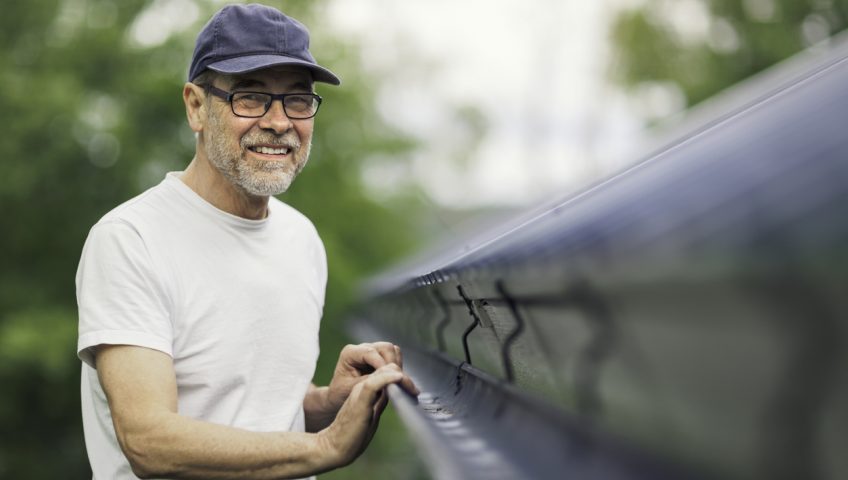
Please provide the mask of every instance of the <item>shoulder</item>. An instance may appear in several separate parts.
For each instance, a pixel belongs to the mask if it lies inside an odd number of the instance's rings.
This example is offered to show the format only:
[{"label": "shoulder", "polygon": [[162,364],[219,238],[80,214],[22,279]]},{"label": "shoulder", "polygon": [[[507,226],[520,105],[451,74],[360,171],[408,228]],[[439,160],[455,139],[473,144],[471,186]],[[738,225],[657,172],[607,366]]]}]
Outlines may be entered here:
[{"label": "shoulder", "polygon": [[311,235],[320,240],[317,230],[311,220],[305,215],[293,207],[283,202],[275,197],[270,197],[269,203],[269,207],[273,221],[285,224],[289,228],[295,228],[300,229],[303,233]]},{"label": "shoulder", "polygon": [[103,216],[95,225],[95,227],[102,224],[121,223],[134,226],[138,223],[156,216],[158,212],[166,211],[168,207],[174,203],[172,198],[173,194],[169,190],[168,186],[165,181],[118,205]]}]

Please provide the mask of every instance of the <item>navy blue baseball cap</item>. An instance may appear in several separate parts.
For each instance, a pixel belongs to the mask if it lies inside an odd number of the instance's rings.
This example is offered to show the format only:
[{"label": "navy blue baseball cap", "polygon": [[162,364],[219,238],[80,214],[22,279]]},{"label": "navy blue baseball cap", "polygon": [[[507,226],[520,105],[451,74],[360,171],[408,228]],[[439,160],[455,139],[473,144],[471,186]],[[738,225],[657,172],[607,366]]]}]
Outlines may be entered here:
[{"label": "navy blue baseball cap", "polygon": [[309,33],[304,25],[274,8],[257,4],[226,6],[216,13],[199,33],[189,70],[188,81],[192,81],[206,69],[226,74],[240,74],[280,65],[302,66],[310,71],[314,81],[340,85],[340,79],[329,70],[317,64],[309,50]]}]

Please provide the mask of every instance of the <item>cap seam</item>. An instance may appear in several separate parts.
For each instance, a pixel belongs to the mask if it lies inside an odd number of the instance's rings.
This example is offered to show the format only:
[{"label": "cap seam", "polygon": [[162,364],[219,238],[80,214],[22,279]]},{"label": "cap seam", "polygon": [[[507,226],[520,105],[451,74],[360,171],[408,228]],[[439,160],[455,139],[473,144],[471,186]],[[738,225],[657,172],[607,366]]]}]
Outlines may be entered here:
[{"label": "cap seam", "polygon": [[218,50],[219,40],[219,26],[221,22],[221,18],[224,15],[218,15],[216,19],[214,26],[213,35],[213,51],[212,49],[213,54]]},{"label": "cap seam", "polygon": [[285,22],[282,21],[278,23],[278,28],[281,30],[278,32],[277,45],[277,51],[288,51],[288,44],[286,34]]},{"label": "cap seam", "polygon": [[294,59],[303,61],[308,63],[311,65],[315,65],[315,64],[304,58],[287,55],[283,53],[279,53],[274,51],[263,50],[259,51],[243,52],[236,54],[224,56],[215,56],[210,58],[206,65],[218,62],[218,61],[227,60],[234,58],[244,57],[258,55],[264,55],[281,56]]}]

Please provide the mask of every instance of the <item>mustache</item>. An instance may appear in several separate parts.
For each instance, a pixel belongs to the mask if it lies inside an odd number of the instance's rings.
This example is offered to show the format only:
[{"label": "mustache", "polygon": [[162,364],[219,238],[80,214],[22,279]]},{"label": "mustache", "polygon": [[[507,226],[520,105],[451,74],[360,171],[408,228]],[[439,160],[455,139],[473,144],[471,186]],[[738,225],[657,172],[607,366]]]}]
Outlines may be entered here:
[{"label": "mustache", "polygon": [[263,133],[243,137],[240,142],[242,147],[246,148],[258,145],[262,145],[274,147],[283,147],[295,150],[299,149],[301,145],[297,136],[293,134],[276,135]]}]

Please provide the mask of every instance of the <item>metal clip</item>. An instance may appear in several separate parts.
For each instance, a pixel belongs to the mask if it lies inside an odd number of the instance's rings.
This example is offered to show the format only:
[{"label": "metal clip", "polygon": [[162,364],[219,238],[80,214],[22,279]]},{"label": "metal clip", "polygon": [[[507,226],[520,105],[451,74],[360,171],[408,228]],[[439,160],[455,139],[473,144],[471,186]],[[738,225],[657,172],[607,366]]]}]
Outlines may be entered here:
[{"label": "metal clip", "polygon": [[510,355],[510,350],[512,346],[524,329],[525,322],[518,309],[516,302],[508,293],[504,285],[503,280],[496,280],[496,287],[500,295],[506,302],[516,322],[516,326],[503,342],[501,350],[501,356],[506,377],[506,380],[510,383],[514,383],[514,372]]},{"label": "metal clip", "polygon": [[474,320],[465,330],[462,337],[462,342],[466,359],[466,363],[470,365],[472,364],[468,344],[468,337],[472,330],[480,324],[480,320],[473,306],[473,302],[465,293],[460,284],[457,287],[459,294],[465,302],[470,315],[472,316]]}]

